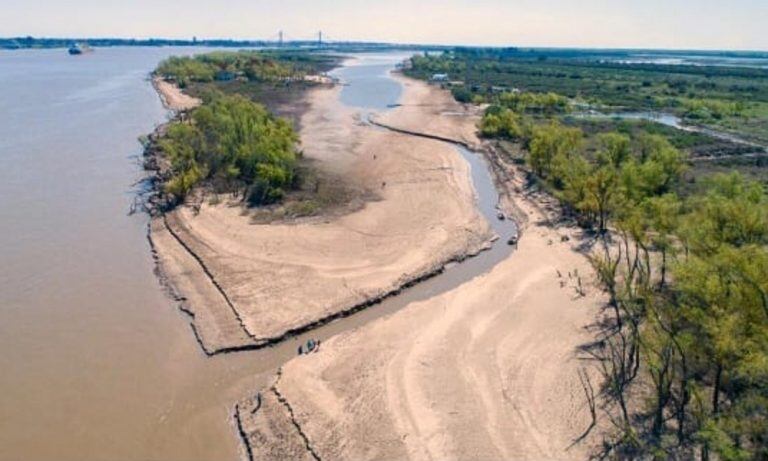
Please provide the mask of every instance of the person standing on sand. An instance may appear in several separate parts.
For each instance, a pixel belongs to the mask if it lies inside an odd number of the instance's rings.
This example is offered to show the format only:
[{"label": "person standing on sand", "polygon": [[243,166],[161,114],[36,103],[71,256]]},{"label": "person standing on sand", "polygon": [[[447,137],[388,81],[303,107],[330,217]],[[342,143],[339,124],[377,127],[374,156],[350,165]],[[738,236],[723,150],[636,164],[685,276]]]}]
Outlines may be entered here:
[{"label": "person standing on sand", "polygon": [[262,403],[261,393],[260,392],[256,394],[256,403],[255,407],[251,410],[251,414],[255,414],[261,407]]}]

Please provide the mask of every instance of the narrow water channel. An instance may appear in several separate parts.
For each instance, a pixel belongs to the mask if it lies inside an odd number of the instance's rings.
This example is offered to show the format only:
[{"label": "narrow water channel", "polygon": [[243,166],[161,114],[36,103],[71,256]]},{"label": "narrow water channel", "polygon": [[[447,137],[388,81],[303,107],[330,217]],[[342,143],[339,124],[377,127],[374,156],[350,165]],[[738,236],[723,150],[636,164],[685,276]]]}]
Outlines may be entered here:
[{"label": "narrow water channel", "polygon": [[768,146],[746,139],[735,134],[724,131],[701,126],[688,124],[679,116],[665,112],[642,111],[634,112],[616,112],[604,113],[592,111],[590,112],[578,112],[570,115],[577,118],[604,120],[612,119],[625,120],[640,120],[653,122],[657,123],[684,131],[703,134],[713,138],[734,143],[752,147],[760,151],[768,150]]}]

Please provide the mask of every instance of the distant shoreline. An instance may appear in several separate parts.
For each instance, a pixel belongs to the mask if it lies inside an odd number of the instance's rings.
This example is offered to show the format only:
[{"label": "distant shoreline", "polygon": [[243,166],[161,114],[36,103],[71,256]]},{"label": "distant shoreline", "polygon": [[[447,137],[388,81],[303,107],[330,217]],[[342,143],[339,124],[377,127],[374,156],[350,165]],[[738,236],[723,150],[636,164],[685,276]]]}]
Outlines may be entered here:
[{"label": "distant shoreline", "polygon": [[298,40],[282,42],[266,40],[239,40],[217,39],[188,40],[184,39],[140,39],[65,37],[59,38],[13,37],[4,38],[0,37],[0,49],[10,50],[33,49],[51,49],[68,48],[75,43],[85,43],[94,48],[121,47],[206,47],[229,48],[261,48],[319,50],[341,50],[351,52],[406,50],[442,51],[454,48],[453,46],[387,43],[354,41],[344,42],[319,42],[315,40]]},{"label": "distant shoreline", "polygon": [[68,48],[74,43],[86,43],[93,47],[115,47],[120,46],[153,47],[175,46],[182,47],[263,48],[293,48],[349,51],[391,51],[396,50],[443,51],[458,48],[483,49],[503,49],[547,55],[556,55],[572,52],[591,52],[597,56],[610,57],[617,57],[651,53],[674,56],[685,55],[761,59],[768,59],[768,50],[726,50],[692,49],[636,48],[628,48],[517,46],[485,46],[379,42],[371,41],[340,41],[294,40],[281,43],[276,40],[190,39],[150,38],[146,39],[95,37],[0,37],[0,49],[10,50],[25,49],[45,49]]}]

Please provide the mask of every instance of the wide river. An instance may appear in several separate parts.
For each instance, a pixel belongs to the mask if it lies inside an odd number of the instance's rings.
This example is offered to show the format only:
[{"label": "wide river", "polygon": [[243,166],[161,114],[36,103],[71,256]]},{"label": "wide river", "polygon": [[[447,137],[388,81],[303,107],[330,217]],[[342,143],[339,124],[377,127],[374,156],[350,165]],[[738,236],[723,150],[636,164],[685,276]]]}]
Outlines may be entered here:
[{"label": "wide river", "polygon": [[[295,353],[295,341],[262,351],[206,357],[197,345],[187,319],[166,295],[156,279],[146,236],[147,218],[143,214],[127,215],[143,174],[138,162],[142,150],[137,139],[168,117],[146,76],[166,56],[201,51],[188,48],[112,48],[73,58],[61,50],[0,52],[0,286],[0,460],[14,460],[224,460],[241,458],[241,447],[231,421],[234,402],[263,385],[276,368]],[[510,248],[498,242],[493,249],[367,311],[324,327],[308,336],[324,338],[445,290],[487,270],[509,254]],[[363,108],[382,109],[398,100],[401,87],[386,74],[403,55],[371,55],[334,73],[349,85],[340,96],[343,103]],[[460,151],[470,163],[481,210],[502,236],[513,231],[511,222],[494,220],[496,195],[488,171],[479,156]]]}]

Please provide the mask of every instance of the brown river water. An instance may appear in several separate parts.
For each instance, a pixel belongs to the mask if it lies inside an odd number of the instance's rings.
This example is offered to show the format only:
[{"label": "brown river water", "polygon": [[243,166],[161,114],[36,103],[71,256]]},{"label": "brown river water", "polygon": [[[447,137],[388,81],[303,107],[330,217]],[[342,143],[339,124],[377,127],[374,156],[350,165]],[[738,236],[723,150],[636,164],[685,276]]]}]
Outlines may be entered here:
[{"label": "brown river water", "polygon": [[[188,319],[165,294],[157,280],[146,236],[147,217],[141,214],[127,215],[144,175],[138,163],[141,150],[137,137],[150,131],[168,116],[145,76],[163,57],[197,51],[187,48],[111,48],[72,58],[63,50],[0,52],[0,304],[0,460],[241,460],[243,453],[232,419],[234,402],[263,386],[278,367],[296,353],[296,345],[310,337],[323,339],[394,311],[415,300],[426,299],[487,271],[512,252],[501,240],[492,249],[371,308],[273,348],[211,357],[205,356],[194,339]],[[335,73],[349,84],[340,97],[345,104],[379,110],[398,100],[399,86],[385,74],[402,56],[369,56]],[[497,196],[483,159],[462,149],[458,152],[470,163],[481,210],[502,237],[514,231],[512,222],[494,220]]]}]

